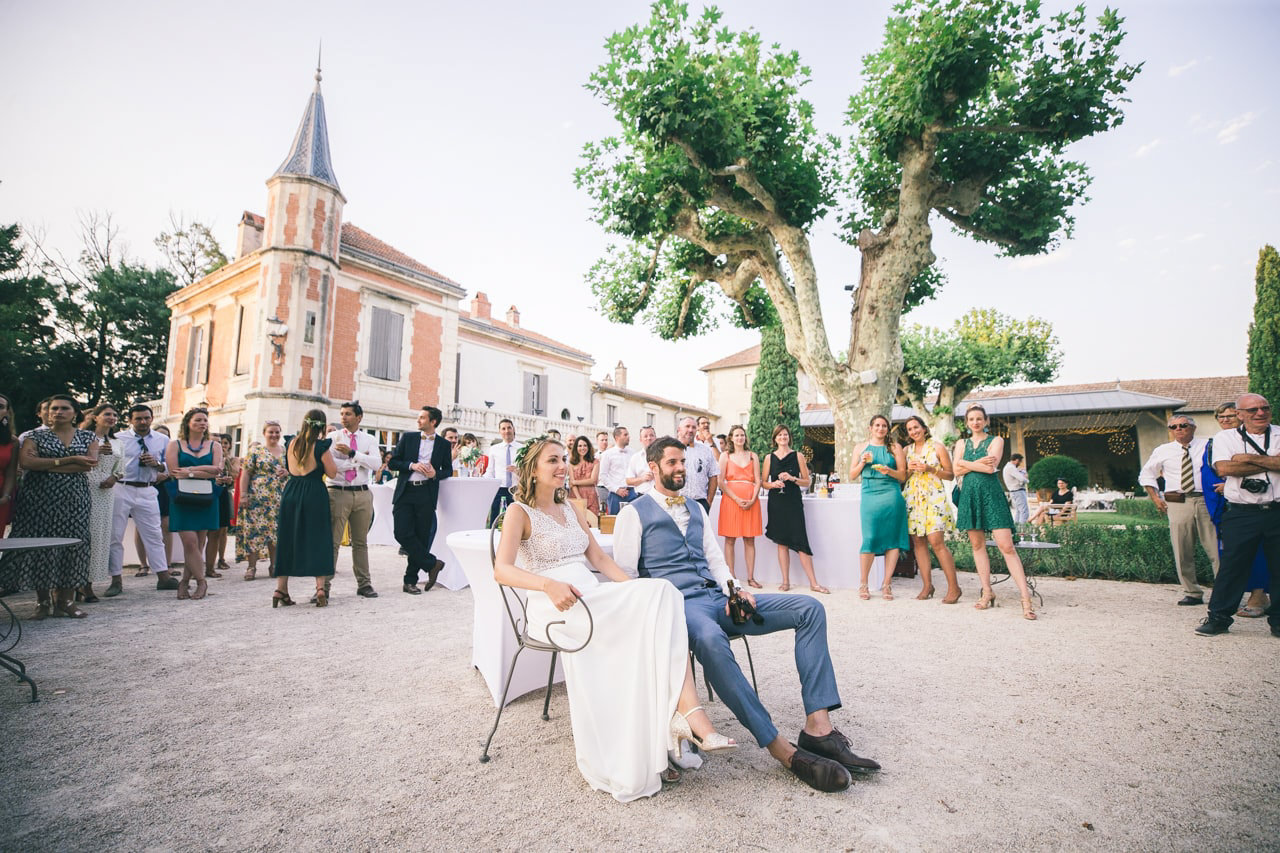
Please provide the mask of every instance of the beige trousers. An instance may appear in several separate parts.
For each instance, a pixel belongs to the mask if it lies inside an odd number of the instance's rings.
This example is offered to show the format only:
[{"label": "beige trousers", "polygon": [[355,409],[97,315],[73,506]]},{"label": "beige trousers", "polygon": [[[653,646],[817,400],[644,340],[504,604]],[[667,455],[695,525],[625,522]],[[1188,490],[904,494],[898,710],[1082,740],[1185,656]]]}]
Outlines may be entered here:
[{"label": "beige trousers", "polygon": [[1219,568],[1217,535],[1203,497],[1189,497],[1182,503],[1167,503],[1172,548],[1176,567],[1185,593],[1193,597],[1203,597],[1203,592],[1196,579],[1194,547],[1196,537],[1210,560],[1215,579]]},{"label": "beige trousers", "polygon": [[371,585],[367,541],[367,534],[373,518],[373,495],[369,490],[353,491],[328,488],[332,529],[334,575],[336,574],[338,558],[344,531],[349,523],[353,570],[358,589]]}]

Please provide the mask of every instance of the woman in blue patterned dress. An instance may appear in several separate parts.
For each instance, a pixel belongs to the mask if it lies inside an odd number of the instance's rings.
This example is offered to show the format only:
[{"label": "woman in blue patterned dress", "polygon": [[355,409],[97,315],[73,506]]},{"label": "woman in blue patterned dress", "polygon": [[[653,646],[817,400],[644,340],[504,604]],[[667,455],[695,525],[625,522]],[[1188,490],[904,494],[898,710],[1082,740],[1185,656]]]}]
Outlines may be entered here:
[{"label": "woman in blue patterned dress", "polygon": [[1004,448],[1003,438],[987,433],[988,419],[984,408],[978,404],[968,407],[965,418],[972,437],[957,443],[953,452],[953,469],[962,479],[957,505],[958,512],[957,527],[968,532],[977,571],[982,587],[981,598],[974,608],[984,610],[996,603],[991,584],[991,568],[986,546],[986,531],[990,532],[1004,559],[1010,575],[1019,588],[1024,618],[1030,620],[1036,619],[1024,570],[1012,538],[1013,519],[1002,488],[996,478]]}]

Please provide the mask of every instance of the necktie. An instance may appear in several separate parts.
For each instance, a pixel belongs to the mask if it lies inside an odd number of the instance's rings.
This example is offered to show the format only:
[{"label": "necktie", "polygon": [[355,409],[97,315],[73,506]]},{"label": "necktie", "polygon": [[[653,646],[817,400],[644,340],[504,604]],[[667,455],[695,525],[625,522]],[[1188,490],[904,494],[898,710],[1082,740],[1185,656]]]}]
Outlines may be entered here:
[{"label": "necktie", "polygon": [[672,497],[667,497],[665,500],[668,507],[680,505],[684,505],[686,501],[685,496],[676,496]]},{"label": "necktie", "polygon": [[1183,447],[1183,453],[1181,465],[1181,491],[1185,494],[1190,493],[1194,491],[1194,474],[1190,452],[1189,445]]},{"label": "necktie", "polygon": [[[512,444],[506,444],[506,466],[509,468],[512,464]],[[510,472],[504,469],[504,487],[509,489],[511,485],[511,476]]]},{"label": "necktie", "polygon": [[[353,468],[344,472],[344,477],[346,482],[350,483],[354,481],[357,475],[357,470]],[[347,432],[347,443],[353,450],[357,448],[354,439],[354,434]]]}]

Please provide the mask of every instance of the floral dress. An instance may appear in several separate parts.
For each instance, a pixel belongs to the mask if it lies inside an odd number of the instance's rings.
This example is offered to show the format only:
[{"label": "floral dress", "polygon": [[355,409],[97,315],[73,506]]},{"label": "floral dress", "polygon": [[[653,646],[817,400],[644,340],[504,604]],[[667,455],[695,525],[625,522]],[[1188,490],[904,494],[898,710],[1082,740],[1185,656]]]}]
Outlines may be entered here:
[{"label": "floral dress", "polygon": [[[948,500],[946,486],[937,473],[915,471],[910,474],[903,492],[908,507],[908,533],[915,536],[923,536],[931,533],[955,530],[952,506]],[[908,468],[911,462],[919,462],[934,468],[940,468],[940,462],[935,443],[929,440],[923,452],[918,451],[913,443],[907,446]]]},{"label": "floral dress", "polygon": [[283,456],[276,457],[263,445],[256,445],[242,461],[243,470],[248,472],[248,490],[241,496],[235,545],[236,561],[268,559],[269,547],[275,545],[280,501],[288,478]]},{"label": "floral dress", "polygon": [[[71,538],[81,540],[80,544],[47,550],[13,553],[0,560],[0,586],[21,589],[73,589],[90,582],[90,502],[88,481],[85,473],[52,470],[26,470],[14,514],[11,536],[15,538],[33,537]],[[98,438],[93,432],[78,429],[74,431],[70,446],[65,446],[53,430],[39,428],[27,435],[34,442],[38,456],[46,459],[85,455]]]}]

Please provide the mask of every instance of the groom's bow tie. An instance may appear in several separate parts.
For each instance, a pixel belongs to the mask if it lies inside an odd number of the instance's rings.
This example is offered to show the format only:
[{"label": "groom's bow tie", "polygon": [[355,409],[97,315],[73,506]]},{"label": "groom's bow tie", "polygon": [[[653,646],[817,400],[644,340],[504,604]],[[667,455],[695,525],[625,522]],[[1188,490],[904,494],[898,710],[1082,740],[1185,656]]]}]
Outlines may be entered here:
[{"label": "groom's bow tie", "polygon": [[668,507],[680,505],[684,505],[686,500],[684,496],[677,496],[673,497],[667,497],[665,500]]}]

